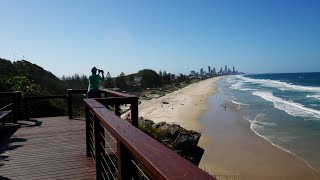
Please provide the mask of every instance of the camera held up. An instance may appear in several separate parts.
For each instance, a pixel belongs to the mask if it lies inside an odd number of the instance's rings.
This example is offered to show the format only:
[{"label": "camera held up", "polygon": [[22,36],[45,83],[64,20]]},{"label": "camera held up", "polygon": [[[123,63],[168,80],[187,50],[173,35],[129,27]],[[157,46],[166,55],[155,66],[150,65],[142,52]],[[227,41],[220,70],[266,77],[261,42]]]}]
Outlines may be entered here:
[{"label": "camera held up", "polygon": [[100,69],[98,69],[98,73],[104,73],[104,71]]}]

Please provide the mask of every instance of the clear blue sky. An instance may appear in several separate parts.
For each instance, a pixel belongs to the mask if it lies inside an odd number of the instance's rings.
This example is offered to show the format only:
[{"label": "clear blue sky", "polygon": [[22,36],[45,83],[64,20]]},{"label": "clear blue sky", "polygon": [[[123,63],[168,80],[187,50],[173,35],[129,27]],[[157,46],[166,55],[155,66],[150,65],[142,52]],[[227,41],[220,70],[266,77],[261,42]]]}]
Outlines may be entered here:
[{"label": "clear blue sky", "polygon": [[237,69],[250,73],[320,71],[320,0],[253,0],[249,1],[241,0],[207,0],[157,0],[100,1],[60,0],[0,0],[0,57],[13,60],[15,52],[17,59],[21,59],[24,54],[25,59],[37,64],[57,75],[90,74],[91,67],[95,66],[110,72],[112,76],[116,76],[121,72],[127,74],[132,73],[144,68],[150,68],[157,71],[162,70],[175,73],[189,73],[191,69],[198,70],[209,65],[218,69],[225,64],[229,66],[235,65]]}]

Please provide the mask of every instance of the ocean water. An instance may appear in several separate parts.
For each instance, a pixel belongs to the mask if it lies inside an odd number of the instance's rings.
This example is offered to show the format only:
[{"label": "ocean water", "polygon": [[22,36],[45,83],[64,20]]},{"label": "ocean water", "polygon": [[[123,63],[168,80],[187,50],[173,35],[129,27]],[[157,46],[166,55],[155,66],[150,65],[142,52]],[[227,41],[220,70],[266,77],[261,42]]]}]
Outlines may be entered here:
[{"label": "ocean water", "polygon": [[230,101],[237,105],[237,109],[242,112],[244,118],[250,122],[250,128],[258,135],[269,141],[274,145],[286,151],[295,155],[304,161],[312,168],[316,171],[320,172],[320,73],[288,73],[286,74],[269,74],[247,75],[230,76],[222,79],[219,83],[219,91],[226,95]]}]

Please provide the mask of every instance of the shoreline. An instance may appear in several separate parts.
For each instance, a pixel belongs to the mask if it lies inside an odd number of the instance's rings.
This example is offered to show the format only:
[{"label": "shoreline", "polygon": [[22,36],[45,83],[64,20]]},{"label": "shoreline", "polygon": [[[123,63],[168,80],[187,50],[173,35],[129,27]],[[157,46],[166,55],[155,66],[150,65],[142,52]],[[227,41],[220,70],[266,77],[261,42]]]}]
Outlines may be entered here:
[{"label": "shoreline", "polygon": [[[175,123],[187,129],[197,131],[202,133],[199,143],[200,147],[204,148],[205,152],[200,163],[199,167],[215,175],[230,176],[239,175],[247,177],[262,178],[266,177],[270,178],[285,177],[289,177],[293,179],[306,178],[313,179],[320,178],[314,171],[303,159],[276,146],[271,142],[255,133],[250,127],[250,122],[243,117],[239,111],[238,113],[235,107],[232,111],[232,105],[228,104],[228,113],[218,115],[217,111],[224,111],[221,104],[227,105],[225,98],[218,107],[217,105],[212,106],[212,99],[219,94],[217,84],[221,77],[215,77],[191,84],[183,88],[156,99],[147,100],[143,100],[139,107],[139,116],[148,119],[153,120],[155,123],[163,121],[170,123]],[[229,119],[232,115],[231,130],[225,122],[221,123],[221,119]],[[206,124],[204,119],[209,119],[218,123],[219,127]],[[231,154],[236,154],[249,157],[250,159],[240,158]],[[236,136],[240,137],[241,141],[232,142]],[[255,150],[248,149],[242,144],[247,144],[249,147],[253,146]],[[260,156],[262,151],[265,156],[270,156],[269,159]],[[231,152],[227,143],[232,143],[236,145],[231,146]],[[225,133],[218,128],[226,129]],[[211,114],[209,110],[214,110]],[[255,167],[251,165],[257,163]],[[239,166],[241,170],[236,170]],[[249,171],[253,168],[254,172]],[[213,134],[207,131],[215,132]],[[237,162],[233,161],[237,158]],[[237,130],[239,127],[241,131]],[[238,134],[234,133],[236,130]]]},{"label": "shoreline", "polygon": [[[269,140],[263,137],[252,130],[250,120],[245,119],[242,113],[237,109],[238,105],[226,98],[224,94],[218,91],[209,101],[209,110],[200,118],[200,122],[211,129],[206,129],[202,132],[204,136],[214,142],[211,144],[206,140],[199,142],[200,146],[212,152],[207,152],[200,163],[201,166],[210,170],[215,174],[219,174],[223,177],[227,177],[229,175],[234,176],[245,177],[245,179],[281,179],[285,178],[294,179],[320,179],[320,174],[315,170],[303,159],[298,156],[283,149],[274,144]],[[209,123],[208,121],[209,117],[211,118]]]},{"label": "shoreline", "polygon": [[[306,160],[299,156],[289,150],[286,149],[281,146],[274,143],[269,139],[260,134],[252,128],[251,124],[250,126],[250,130],[252,131],[258,136],[262,138],[266,141],[270,143],[272,145],[283,151],[284,151],[294,156],[298,159],[302,161],[304,163],[318,175],[320,179],[320,171],[311,166]],[[243,116],[243,120],[244,119],[248,121],[249,121],[251,120],[247,119]]]}]

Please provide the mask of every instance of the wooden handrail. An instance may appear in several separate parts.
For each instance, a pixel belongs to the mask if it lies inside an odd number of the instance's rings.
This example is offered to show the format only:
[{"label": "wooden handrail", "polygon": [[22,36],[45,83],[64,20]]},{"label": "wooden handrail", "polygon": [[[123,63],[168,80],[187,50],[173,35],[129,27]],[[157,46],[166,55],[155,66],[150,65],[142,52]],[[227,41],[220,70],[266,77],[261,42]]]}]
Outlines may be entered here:
[{"label": "wooden handrail", "polygon": [[38,100],[53,99],[65,99],[69,96],[65,95],[51,95],[49,96],[29,96],[22,98],[25,100]]},{"label": "wooden handrail", "polygon": [[107,89],[100,89],[100,92],[103,93],[104,93],[111,96],[116,97],[125,97],[127,98],[132,97],[136,97],[133,95],[131,95],[115,91],[114,91]]},{"label": "wooden handrail", "polygon": [[[100,131],[98,125],[100,125],[112,135],[117,141],[118,147],[117,151],[118,161],[118,179],[124,179],[131,178],[130,174],[132,170],[128,169],[128,164],[131,158],[138,162],[152,179],[216,179],[211,176],[160,143],[129,123],[121,119],[108,110],[100,103],[93,99],[85,99],[87,122],[91,121],[88,114],[93,114],[94,127],[99,129],[89,129],[92,127],[89,123],[86,128],[87,132],[87,136],[90,135],[90,131],[97,132],[95,131]],[[100,163],[100,149],[96,149],[97,156],[94,157],[97,165],[97,178],[99,178],[99,170],[101,170]],[[95,143],[101,143],[98,141],[101,137],[95,138]],[[86,145],[90,148],[90,143]]]},{"label": "wooden handrail", "polygon": [[[68,89],[67,91],[67,95],[61,95],[39,96],[31,96],[23,97],[22,99],[22,95],[20,91],[10,92],[0,92],[0,97],[12,97],[13,104],[14,122],[17,122],[17,120],[22,118],[21,105],[22,101],[26,105],[24,106],[26,112],[28,109],[27,102],[28,101],[36,100],[59,99],[67,99],[68,107],[68,113],[69,119],[73,119],[72,98],[73,94],[86,94],[88,90],[84,89]],[[130,104],[131,106],[131,117],[132,123],[134,126],[138,126],[138,99],[139,97],[119,92],[114,91],[107,89],[99,89],[100,93],[104,94],[108,97],[108,101],[106,101],[102,104],[109,105],[115,105],[115,108],[117,115],[120,115],[120,104]],[[27,114],[25,111],[25,118],[28,118]]]},{"label": "wooden handrail", "polygon": [[[116,98],[123,98],[123,100],[121,102],[120,99],[116,99],[117,103],[117,104],[114,103],[115,106],[116,104],[116,108],[119,109],[119,105],[122,104],[131,104],[131,114],[133,118],[132,117],[132,122],[136,127],[138,124],[138,98],[140,98],[136,96],[123,93],[114,91],[107,89],[99,89],[99,92],[110,98],[108,102],[110,106],[110,103],[115,101],[112,98],[118,97]],[[84,89],[69,89],[67,90],[68,104],[68,113],[69,119],[72,119],[73,118],[72,113],[72,98],[73,94],[77,94],[79,93],[86,94],[88,90]],[[127,103],[121,103],[123,102],[129,102]]]},{"label": "wooden handrail", "polygon": [[0,92],[0,97],[4,97],[11,96],[17,92]]},{"label": "wooden handrail", "polygon": [[129,96],[131,97],[116,97],[100,98],[96,98],[94,99],[102,104],[106,107],[109,105],[115,105],[115,112],[117,116],[120,116],[120,104],[130,104],[130,114],[131,124],[136,127],[138,127],[138,101],[139,97],[133,96]]},{"label": "wooden handrail", "polygon": [[76,93],[81,93],[86,94],[87,92],[87,90],[85,89],[67,89],[67,92]]}]

